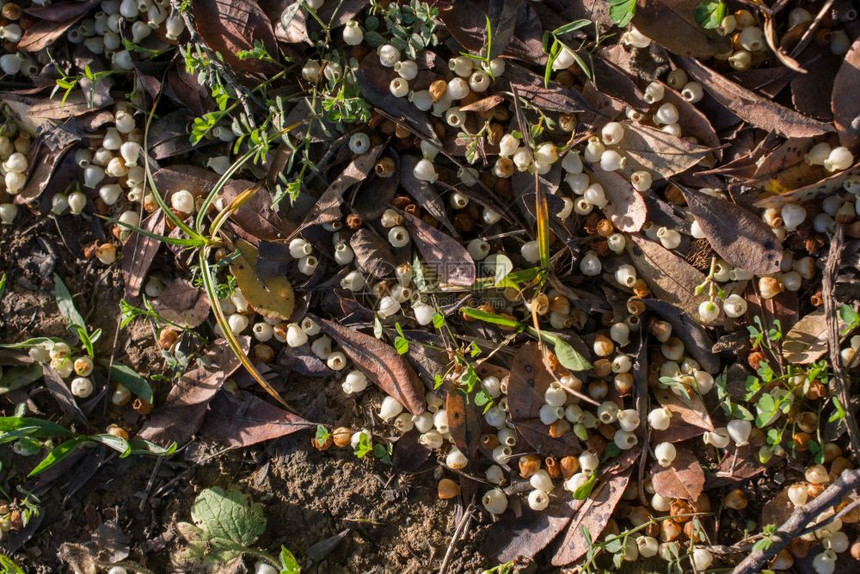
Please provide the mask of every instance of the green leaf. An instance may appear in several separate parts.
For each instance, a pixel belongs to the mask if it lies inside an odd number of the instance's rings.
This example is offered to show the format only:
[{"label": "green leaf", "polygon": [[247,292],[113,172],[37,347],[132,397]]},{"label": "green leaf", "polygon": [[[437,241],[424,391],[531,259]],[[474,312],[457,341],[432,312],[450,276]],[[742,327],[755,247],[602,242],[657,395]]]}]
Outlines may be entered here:
[{"label": "green leaf", "polygon": [[128,441],[131,448],[131,455],[145,454],[157,456],[168,456],[173,454],[177,449],[177,445],[175,442],[170,444],[168,447],[163,447],[142,438],[132,438]]},{"label": "green leaf", "polygon": [[468,317],[489,323],[512,328],[518,328],[521,324],[514,319],[513,319],[492,313],[469,307],[462,307],[461,312]]},{"label": "green leaf", "polygon": [[72,454],[78,448],[90,442],[87,436],[78,436],[62,443],[50,451],[46,457],[29,473],[29,477],[35,476],[40,473],[54,466]]},{"label": "green leaf", "polygon": [[144,378],[131,368],[121,363],[114,362],[110,370],[110,376],[117,381],[129,389],[134,395],[151,404],[153,401],[153,392],[151,387],[145,378]]},{"label": "green leaf", "polygon": [[33,363],[29,365],[18,367],[4,367],[2,377],[0,377],[0,395],[23,387],[43,377],[43,370],[41,365],[37,363]]},{"label": "green leaf", "polygon": [[218,487],[204,489],[197,497],[191,509],[192,520],[203,531],[206,538],[213,543],[226,543],[248,548],[262,535],[266,527],[266,519],[262,505],[253,502],[249,496],[237,490],[226,491]]},{"label": "green leaf", "polygon": [[365,457],[369,453],[373,450],[370,438],[367,433],[361,432],[358,444],[357,445],[354,450],[355,456],[360,459]]},{"label": "green leaf", "polygon": [[286,547],[282,546],[280,554],[280,564],[281,570],[280,574],[300,574],[301,568],[298,562],[294,556]]},{"label": "green leaf", "polygon": [[391,454],[389,450],[385,445],[377,443],[373,446],[373,450],[374,454],[382,463],[387,465],[391,465]]},{"label": "green leaf", "polygon": [[19,566],[10,558],[0,553],[0,568],[2,568],[2,574],[26,574],[24,570]]},{"label": "green leaf", "polygon": [[619,27],[624,27],[628,25],[636,13],[636,0],[609,0],[610,8],[610,20]]},{"label": "green leaf", "polygon": [[443,314],[436,312],[432,318],[434,328],[439,329],[445,324],[445,318]]},{"label": "green leaf", "polygon": [[597,478],[595,474],[592,474],[586,482],[581,486],[575,490],[572,497],[576,500],[583,500],[587,498],[591,493],[596,483]]},{"label": "green leaf", "polygon": [[720,24],[725,16],[726,6],[722,1],[704,0],[697,5],[694,12],[694,16],[697,22],[705,29],[716,29]]},{"label": "green leaf", "polygon": [[94,442],[104,445],[120,453],[120,458],[124,458],[130,455],[132,451],[129,442],[124,438],[108,433],[103,433],[101,434],[91,435],[89,438]]},{"label": "green leaf", "polygon": [[406,354],[409,350],[409,342],[404,333],[399,323],[395,323],[395,328],[399,336],[396,337],[394,341],[396,351],[400,355]]},{"label": "green leaf", "polygon": [[64,437],[71,436],[73,433],[64,427],[55,423],[42,419],[31,417],[19,417],[0,417],[0,433],[8,432],[27,427],[35,427],[39,429],[39,436],[45,438]]},{"label": "green leaf", "polygon": [[7,275],[4,273],[0,278],[0,297],[1,299],[5,292],[7,281]]},{"label": "green leaf", "polygon": [[69,326],[77,325],[86,329],[86,323],[74,305],[72,296],[58,274],[54,274],[55,291],[55,295],[60,312],[66,320]]},{"label": "green leaf", "polygon": [[324,426],[320,424],[318,424],[316,431],[315,437],[318,442],[322,443],[327,440],[331,436],[331,432]]},{"label": "green leaf", "polygon": [[552,31],[552,35],[562,35],[576,31],[590,25],[592,22],[588,19],[580,19],[571,22],[565,25],[559,27]]},{"label": "green leaf", "polygon": [[496,254],[492,259],[492,264],[486,261],[482,264],[484,269],[493,269],[494,284],[497,286],[504,280],[507,275],[513,271],[514,266],[511,260],[506,256],[502,254]]},{"label": "green leaf", "polygon": [[554,351],[560,363],[567,368],[573,371],[586,371],[592,368],[592,364],[583,356],[571,346],[567,343],[556,333],[543,330],[539,332],[532,327],[528,326],[525,330],[530,334],[541,339],[554,347]]},{"label": "green leaf", "polygon": [[757,401],[756,406],[758,412],[754,422],[758,428],[763,428],[769,424],[777,413],[778,411],[778,405],[773,396],[768,393],[764,393]]}]

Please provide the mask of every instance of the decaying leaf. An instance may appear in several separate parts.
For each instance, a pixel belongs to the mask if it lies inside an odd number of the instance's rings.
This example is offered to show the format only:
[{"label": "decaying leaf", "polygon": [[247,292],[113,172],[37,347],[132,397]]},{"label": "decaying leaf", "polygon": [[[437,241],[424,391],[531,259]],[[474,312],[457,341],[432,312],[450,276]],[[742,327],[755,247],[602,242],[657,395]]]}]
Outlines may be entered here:
[{"label": "decaying leaf", "polygon": [[377,235],[372,230],[365,228],[361,228],[350,237],[350,246],[355,254],[356,267],[364,274],[378,279],[393,275],[396,265],[396,259],[391,250],[389,243]]},{"label": "decaying leaf", "polygon": [[710,151],[707,147],[692,143],[686,140],[653,127],[626,120],[623,123],[625,130],[625,135],[620,145],[627,154],[628,160],[627,170],[631,172],[644,169],[663,178],[667,178],[687,170],[702,160]]},{"label": "decaying leaf", "polygon": [[[154,238],[135,233],[132,233],[123,245],[123,251],[124,255],[121,261],[121,267],[127,297],[135,297],[139,294],[150,267],[161,245],[160,241]],[[165,223],[163,211],[159,210],[142,221],[141,228],[159,236],[164,233]]]},{"label": "decaying leaf", "polygon": [[834,124],[839,135],[840,144],[850,148],[856,153],[860,142],[860,100],[857,96],[857,87],[860,83],[860,38],[857,38],[848,53],[847,53],[834,81],[831,105],[834,117]]},{"label": "decaying leaf", "polygon": [[782,249],[773,232],[761,219],[740,206],[722,199],[707,195],[695,190],[681,187],[690,209],[714,250],[732,265],[760,276],[770,275],[779,272],[782,259]]},{"label": "decaying leaf", "polygon": [[462,394],[454,390],[448,390],[445,407],[448,417],[449,432],[457,448],[471,460],[475,455],[480,444],[482,416],[474,401],[467,402]]},{"label": "decaying leaf", "polygon": [[243,240],[237,240],[236,245],[241,254],[232,262],[230,269],[248,302],[262,315],[283,320],[289,320],[295,305],[295,295],[291,285],[286,277],[271,277],[263,279],[259,276],[256,270],[258,254],[257,248]]},{"label": "decaying leaf", "polygon": [[659,298],[679,308],[691,316],[698,316],[698,305],[706,299],[706,294],[696,295],[695,288],[705,281],[705,276],[677,255],[658,244],[637,235],[630,235],[626,248],[639,274],[647,283],[652,293]]},{"label": "decaying leaf", "polygon": [[397,400],[413,414],[420,414],[425,411],[424,388],[417,374],[407,360],[396,352],[394,348],[373,337],[326,319],[316,318],[323,331],[335,340],[350,360],[384,391]]},{"label": "decaying leaf", "polygon": [[269,19],[255,0],[192,0],[191,7],[197,29],[201,37],[208,46],[220,54],[227,64],[236,70],[249,73],[262,73],[277,72],[276,65],[258,58],[240,58],[238,54],[244,51],[253,51],[255,42],[261,42],[269,56],[276,62],[280,59],[277,41]]},{"label": "decaying leaf", "polygon": [[694,13],[699,1],[695,0],[647,0],[639,4],[632,24],[644,34],[675,54],[704,58],[728,52],[732,48],[729,38],[720,36],[713,30],[706,30],[697,22]]},{"label": "decaying leaf", "polygon": [[244,447],[291,434],[298,431],[312,429],[315,425],[297,415],[288,412],[245,391],[241,391],[238,397],[223,391],[216,394],[209,404],[209,408],[200,431],[202,436],[219,441],[231,447]]},{"label": "decaying leaf", "polygon": [[691,448],[686,445],[677,445],[676,450],[676,457],[670,467],[666,468],[655,465],[651,474],[652,482],[655,492],[661,496],[674,499],[679,498],[691,501],[697,500],[702,493],[705,483],[705,475],[703,470]]},{"label": "decaying leaf", "polygon": [[[821,358],[827,351],[827,319],[823,308],[812,312],[801,319],[785,334],[782,344],[783,357],[791,364],[809,364]],[[840,330],[844,327],[844,322],[838,317],[838,326]]]},{"label": "decaying leaf", "polygon": [[526,507],[520,517],[511,512],[504,513],[490,528],[483,545],[482,551],[500,563],[508,562],[519,556],[533,558],[556,538],[570,522],[575,512],[583,505],[584,501],[565,495],[550,497],[550,504],[544,511],[536,512]]},{"label": "decaying leaf", "polygon": [[730,81],[691,58],[681,58],[683,65],[693,78],[702,84],[705,89],[714,99],[737,115],[755,126],[770,132],[775,132],[786,137],[812,137],[833,131],[832,126],[805,116],[791,109],[782,106],[771,100],[762,97]]},{"label": "decaying leaf", "polygon": [[659,388],[654,390],[654,395],[659,404],[671,413],[672,421],[670,428],[665,431],[655,431],[652,438],[658,441],[677,442],[679,433],[678,429],[684,425],[688,425],[697,428],[695,436],[699,436],[706,431],[714,431],[714,426],[707,408],[698,394],[692,391],[689,392],[689,400],[676,394],[670,389]]},{"label": "decaying leaf", "polygon": [[584,502],[569,526],[562,542],[552,559],[552,565],[557,566],[564,566],[577,560],[588,552],[589,546],[586,539],[582,533],[583,529],[590,533],[592,539],[597,540],[609,521],[616,506],[620,500],[627,486],[633,469],[629,467],[627,471],[614,475],[605,482],[599,483],[592,493]]},{"label": "decaying leaf", "polygon": [[152,300],[153,309],[160,315],[171,322],[191,328],[197,327],[205,321],[210,312],[210,301],[205,292],[183,279],[175,279],[166,286],[158,298]]},{"label": "decaying leaf", "polygon": [[635,232],[640,230],[646,221],[648,216],[647,207],[641,194],[633,188],[628,179],[615,172],[609,172],[596,169],[589,175],[602,185],[609,203],[603,210],[617,230],[627,232]]},{"label": "decaying leaf", "polygon": [[[139,437],[163,445],[168,445],[174,442],[182,446],[198,431],[205,417],[207,406],[229,376],[242,364],[224,339],[218,339],[209,346],[204,354],[208,366],[199,366],[185,373],[171,390],[165,403],[152,413],[138,434]],[[239,337],[240,342],[245,353],[250,346],[250,337]]]},{"label": "decaying leaf", "polygon": [[476,278],[476,269],[475,264],[468,252],[459,241],[430,226],[420,219],[408,213],[403,213],[404,221],[416,246],[421,254],[425,266],[429,268],[431,274],[444,283],[464,287],[471,287]]}]

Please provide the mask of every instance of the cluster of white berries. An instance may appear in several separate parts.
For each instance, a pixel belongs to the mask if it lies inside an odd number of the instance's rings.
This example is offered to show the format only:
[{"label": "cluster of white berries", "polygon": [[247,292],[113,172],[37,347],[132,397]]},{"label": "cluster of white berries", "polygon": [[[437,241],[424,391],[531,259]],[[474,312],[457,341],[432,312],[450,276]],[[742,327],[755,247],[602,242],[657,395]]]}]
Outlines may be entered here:
[{"label": "cluster of white berries", "polygon": [[[27,158],[31,144],[31,138],[25,133],[19,130],[16,123],[7,121],[5,125],[14,129],[12,133],[0,136],[0,173],[3,177],[0,181],[0,190],[11,196],[17,195],[24,187],[28,177],[29,163]],[[8,225],[13,224],[18,212],[18,206],[11,202],[0,203],[0,223]]]},{"label": "cluster of white berries", "polygon": [[85,18],[76,26],[69,29],[66,35],[69,42],[73,44],[81,44],[94,54],[109,56],[112,70],[126,72],[134,69],[131,52],[123,47],[123,38],[129,39],[136,45],[148,38],[156,30],[162,30],[165,38],[169,41],[176,41],[185,29],[185,25],[181,15],[165,0],[103,0],[98,11],[91,17]]},{"label": "cluster of white berries", "polygon": [[[64,379],[69,379],[69,387],[73,396],[80,399],[85,399],[91,396],[94,390],[94,384],[91,377],[94,369],[94,361],[89,355],[73,356],[72,348],[66,342],[54,341],[53,342],[39,343],[29,348],[28,353],[31,359],[40,364],[48,364]],[[127,403],[131,395],[130,391],[124,385],[118,384],[111,398],[112,404],[121,405]]]}]

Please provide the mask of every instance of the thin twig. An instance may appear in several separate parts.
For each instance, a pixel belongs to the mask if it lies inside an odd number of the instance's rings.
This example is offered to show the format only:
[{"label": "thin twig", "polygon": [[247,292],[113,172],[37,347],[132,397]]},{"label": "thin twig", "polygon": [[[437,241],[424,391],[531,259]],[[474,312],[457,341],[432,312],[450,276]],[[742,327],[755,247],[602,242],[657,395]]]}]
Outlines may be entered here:
[{"label": "thin twig", "polygon": [[793,513],[771,538],[772,542],[765,550],[754,550],[735,567],[731,574],[754,574],[762,570],[765,564],[805,530],[808,524],[820,516],[824,511],[837,504],[847,495],[860,488],[860,469],[851,469],[844,472],[836,481],[817,497],[805,505],[796,509]]},{"label": "thin twig", "polygon": [[450,561],[453,554],[454,547],[460,539],[465,531],[467,525],[471,518],[474,504],[470,504],[466,509],[452,536],[451,541],[447,549],[442,563],[440,567],[439,574],[444,574],[447,570]]},{"label": "thin twig", "polygon": [[855,415],[852,411],[846,375],[841,358],[838,319],[835,296],[835,283],[844,243],[844,229],[843,225],[837,225],[831,240],[830,248],[823,276],[822,292],[827,328],[827,338],[833,374],[832,381],[836,392],[836,396],[842,404],[845,415],[844,422],[855,457],[860,461],[860,431]]}]

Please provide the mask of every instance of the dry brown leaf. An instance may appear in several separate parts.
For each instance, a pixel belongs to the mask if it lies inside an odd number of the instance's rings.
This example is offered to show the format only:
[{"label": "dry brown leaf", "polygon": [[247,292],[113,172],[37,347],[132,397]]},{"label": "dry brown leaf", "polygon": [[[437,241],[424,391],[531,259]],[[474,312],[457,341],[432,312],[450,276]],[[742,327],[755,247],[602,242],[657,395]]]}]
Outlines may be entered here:
[{"label": "dry brown leaf", "polygon": [[791,109],[782,106],[769,99],[764,98],[730,81],[691,58],[681,58],[684,67],[695,80],[701,83],[707,92],[718,102],[746,121],[764,130],[777,133],[786,137],[813,137],[833,131],[832,126],[805,116]]},{"label": "dry brown leaf", "polygon": [[378,279],[393,275],[396,265],[396,259],[388,243],[377,235],[372,230],[365,228],[361,228],[350,237],[350,246],[355,254],[356,268],[364,274]]},{"label": "dry brown leaf", "polygon": [[[750,445],[739,447],[729,447],[717,468],[707,476],[705,489],[709,490],[715,488],[719,488],[749,479],[767,471],[769,465],[762,464],[758,457],[758,448]],[[777,461],[780,457],[772,457],[771,463]]]},{"label": "dry brown leaf", "polygon": [[666,468],[655,465],[651,471],[652,484],[656,493],[663,497],[675,499],[679,498],[691,501],[697,500],[702,493],[705,483],[705,476],[703,470],[691,448],[686,445],[677,445],[676,450],[676,457],[671,466]]},{"label": "dry brown leaf", "polygon": [[394,445],[392,456],[392,470],[396,474],[403,472],[409,473],[416,472],[431,456],[434,452],[419,442],[421,434],[414,429],[405,433],[399,437]]},{"label": "dry brown leaf", "polygon": [[495,81],[500,90],[511,91],[516,90],[519,96],[527,100],[533,105],[545,111],[549,111],[572,114],[592,109],[585,98],[578,92],[572,89],[564,88],[555,82],[550,82],[549,88],[545,87],[543,76],[534,73],[524,67],[509,61],[506,65],[505,75]]},{"label": "dry brown leaf", "polygon": [[314,225],[321,225],[338,220],[342,217],[341,206],[344,202],[344,194],[350,187],[363,181],[368,177],[385,145],[377,145],[366,153],[356,156],[336,178],[319,198],[314,206],[308,213],[299,227],[299,231]]},{"label": "dry brown leaf", "polygon": [[205,292],[183,279],[177,278],[166,285],[159,297],[151,301],[154,310],[165,319],[174,323],[191,328],[197,327],[205,321],[210,312],[210,301]]},{"label": "dry brown leaf", "polygon": [[622,122],[625,129],[625,134],[620,146],[627,154],[628,163],[625,172],[632,172],[643,169],[663,178],[667,178],[685,171],[700,162],[711,151],[707,147],[695,144],[656,128],[628,120]]},{"label": "dry brown leaf", "polygon": [[[122,251],[124,255],[120,263],[127,297],[135,297],[139,294],[148,271],[161,245],[160,241],[152,237],[144,236],[133,232],[123,245]],[[157,235],[163,235],[165,227],[165,220],[163,212],[159,210],[142,221],[141,228]]]},{"label": "dry brown leaf", "polygon": [[572,432],[568,432],[558,438],[554,438],[549,435],[549,427],[537,418],[515,422],[514,425],[520,437],[538,453],[544,456],[552,456],[558,458],[570,455],[577,456],[584,450],[583,444]]},{"label": "dry brown leaf", "polygon": [[476,278],[476,271],[475,264],[468,252],[460,242],[432,227],[419,218],[404,212],[404,222],[410,232],[411,237],[422,257],[424,263],[430,274],[446,284],[467,287],[471,287]]},{"label": "dry brown leaf", "polygon": [[257,58],[239,58],[238,52],[253,50],[255,42],[262,42],[268,54],[277,62],[279,58],[279,51],[277,41],[269,19],[257,3],[252,0],[192,0],[191,7],[197,29],[204,42],[213,50],[219,53],[225,63],[233,69],[243,72],[261,74],[277,72],[276,65]]},{"label": "dry brown leaf", "polygon": [[416,372],[405,358],[397,354],[392,347],[373,337],[362,333],[352,328],[342,326],[335,322],[324,319],[316,318],[324,333],[332,337],[351,361],[385,392],[397,400],[414,415],[420,414],[425,411],[424,388]]},{"label": "dry brown leaf", "polygon": [[857,154],[860,141],[860,99],[857,92],[860,85],[860,38],[857,38],[846,55],[834,81],[831,105],[834,117],[834,124],[839,135],[840,144],[850,148]]},{"label": "dry brown leaf", "polygon": [[248,302],[262,315],[287,321],[292,314],[295,304],[295,296],[292,286],[286,277],[270,277],[263,280],[256,271],[257,267],[258,249],[244,240],[238,240],[235,245],[241,253],[230,266],[231,273],[235,276],[238,285]]},{"label": "dry brown leaf", "polygon": [[675,54],[705,58],[730,51],[732,46],[729,38],[718,35],[715,31],[704,29],[696,20],[694,12],[699,0],[647,0],[639,3],[632,24],[640,31]]},{"label": "dry brown leaf", "polygon": [[[782,346],[783,357],[791,364],[809,364],[817,360],[827,352],[827,319],[823,308],[812,312],[801,319],[784,335]],[[840,332],[846,324],[838,317],[838,327]]]},{"label": "dry brown leaf", "polygon": [[[218,339],[207,348],[204,356],[209,367],[201,366],[186,372],[172,388],[165,403],[155,410],[138,434],[139,437],[164,445],[175,442],[181,446],[187,442],[200,428],[206,413],[207,406],[229,376],[242,364],[224,339]],[[250,337],[239,337],[243,349],[246,353],[250,346]]]},{"label": "dry brown leaf", "polygon": [[695,217],[713,249],[724,259],[735,266],[760,276],[770,275],[779,272],[782,259],[782,248],[774,233],[762,220],[745,209],[731,202],[708,195],[692,189],[680,187],[691,211]]},{"label": "dry brown leaf", "polygon": [[695,295],[696,286],[704,282],[705,276],[676,254],[664,248],[659,244],[634,234],[629,236],[632,241],[627,242],[626,248],[639,274],[647,283],[653,295],[679,308],[693,317],[698,316],[698,305],[706,299],[706,294]]},{"label": "dry brown leaf", "polygon": [[456,237],[458,236],[446,213],[445,205],[439,195],[428,182],[419,180],[414,176],[414,168],[420,160],[414,156],[406,155],[401,157],[401,185],[429,215],[441,223]]},{"label": "dry brown leaf", "polygon": [[491,58],[495,58],[503,52],[513,38],[518,17],[524,4],[523,0],[491,0],[487,1],[459,0],[451,2],[445,2],[440,5],[439,16],[456,41],[468,51],[478,53],[487,43],[487,18],[489,19],[492,32]]},{"label": "dry brown leaf", "polygon": [[477,405],[472,401],[467,402],[459,391],[451,389],[447,392],[445,409],[448,417],[449,432],[457,448],[472,461],[480,444],[482,417]]},{"label": "dry brown leaf", "polygon": [[609,217],[616,229],[626,232],[634,232],[639,231],[647,220],[648,213],[646,204],[641,194],[633,188],[628,179],[617,173],[603,171],[598,168],[589,174],[603,187],[609,204],[601,210]]},{"label": "dry brown leaf", "polygon": [[550,505],[543,511],[534,511],[525,506],[521,517],[512,512],[505,513],[489,528],[481,551],[500,563],[508,562],[520,556],[533,558],[556,538],[569,523],[575,513],[585,501],[575,500],[568,495],[550,496]]},{"label": "dry brown leaf", "polygon": [[[254,238],[269,241],[284,240],[293,230],[292,226],[287,225],[272,207],[272,196],[266,189],[259,189],[249,199],[230,216],[231,221],[235,223]],[[241,194],[255,185],[251,181],[238,180],[231,180],[224,186],[223,197],[224,205],[228,205]]]},{"label": "dry brown leaf", "polygon": [[545,392],[554,379],[552,375],[545,367],[543,357],[543,351],[537,342],[530,341],[524,344],[514,355],[508,387],[509,412],[513,421],[518,422],[538,418],[540,408],[545,402],[544,398]]},{"label": "dry brown leaf", "polygon": [[674,442],[665,437],[670,436],[672,428],[678,425],[686,424],[700,429],[700,435],[707,431],[714,431],[714,426],[707,409],[700,396],[696,393],[691,391],[689,401],[677,395],[669,389],[657,388],[654,392],[655,399],[672,414],[672,422],[670,428],[662,432],[667,434],[659,435],[662,441]]},{"label": "dry brown leaf", "polygon": [[[779,180],[775,179],[763,184],[752,182],[756,187],[762,187],[769,191],[779,192],[777,195],[765,194],[755,202],[755,206],[761,208],[773,207],[780,208],[788,203],[803,203],[824,197],[842,189],[844,181],[848,178],[860,173],[860,161],[853,166],[853,167],[821,179],[820,175],[825,172],[819,167],[815,168],[819,175],[818,177],[812,177],[812,182],[807,185],[788,190],[781,185]],[[807,163],[803,162],[797,166],[804,170],[810,169]],[[787,170],[775,176],[781,179],[785,172],[791,170]]]},{"label": "dry brown leaf", "polygon": [[204,437],[218,441],[232,447],[244,447],[285,436],[299,431],[313,429],[316,425],[295,414],[283,410],[246,391],[240,391],[239,396],[223,391],[216,394],[211,402],[199,434]]},{"label": "dry brown leaf", "polygon": [[614,475],[606,482],[599,483],[592,493],[581,506],[575,518],[571,523],[561,544],[551,561],[554,566],[564,566],[577,560],[587,553],[589,549],[586,538],[582,534],[583,529],[590,533],[592,539],[597,540],[609,521],[628,484],[633,469],[629,468],[624,472]]},{"label": "dry brown leaf", "polygon": [[[816,46],[811,46],[804,54],[804,65],[808,73],[795,75],[791,82],[792,101],[796,110],[808,116],[825,121],[833,121],[830,98],[833,91],[834,79],[843,61],[843,57],[832,54],[828,46]],[[814,54],[806,55],[814,50]]]}]

